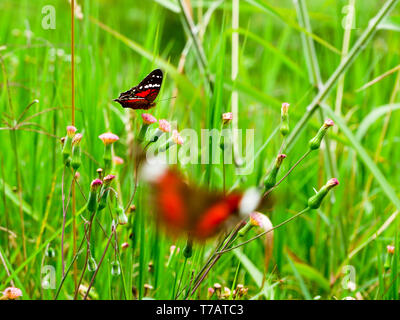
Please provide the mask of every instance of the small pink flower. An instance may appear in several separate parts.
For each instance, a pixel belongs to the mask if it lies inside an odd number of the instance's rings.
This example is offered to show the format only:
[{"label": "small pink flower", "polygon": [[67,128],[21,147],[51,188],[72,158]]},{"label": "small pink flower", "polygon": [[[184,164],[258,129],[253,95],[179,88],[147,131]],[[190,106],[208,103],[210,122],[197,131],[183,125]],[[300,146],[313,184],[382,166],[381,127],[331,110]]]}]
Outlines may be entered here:
[{"label": "small pink flower", "polygon": [[282,161],[288,156],[285,154],[280,154],[277,156],[276,163],[279,168],[282,163]]},{"label": "small pink flower", "polygon": [[173,140],[175,144],[182,145],[184,141],[183,139],[177,130],[173,130],[172,135],[172,140]]},{"label": "small pink flower", "polygon": [[267,231],[273,228],[272,224],[269,218],[265,215],[259,212],[254,212],[250,214],[250,221],[251,225],[257,226],[266,231]]},{"label": "small pink flower", "polygon": [[157,120],[154,116],[151,116],[153,115],[147,113],[143,113],[141,116],[143,120],[143,124],[144,123],[148,125],[152,124],[158,121]]},{"label": "small pink flower", "polygon": [[110,185],[113,180],[113,179],[117,176],[110,174],[106,176],[106,178],[105,176],[103,180],[105,184],[106,185],[108,185],[106,186]]},{"label": "small pink flower", "polygon": [[170,123],[166,120],[165,119],[161,119],[160,121],[159,119],[159,129],[164,132],[170,132],[171,128],[171,127]]},{"label": "small pink flower", "polygon": [[281,112],[282,115],[287,115],[288,113],[288,111],[290,104],[286,102],[284,103],[282,103]]},{"label": "small pink flower", "polygon": [[228,113],[224,113],[222,114],[222,118],[223,124],[228,124],[233,118],[233,113],[231,112],[226,112]]},{"label": "small pink flower", "polygon": [[339,181],[335,178],[333,178],[329,180],[326,185],[329,187],[333,187],[337,185],[339,185]]},{"label": "small pink flower", "polygon": [[208,290],[208,296],[210,299],[211,295],[212,297],[215,291],[215,289],[211,287],[209,287]]},{"label": "small pink flower", "polygon": [[91,189],[94,191],[98,189],[98,187],[102,185],[103,184],[102,180],[98,179],[96,179],[92,181],[91,184]]},{"label": "small pink flower", "polygon": [[13,287],[9,287],[4,290],[3,295],[8,299],[13,300],[18,298],[22,296],[22,291],[18,288]]},{"label": "small pink flower", "polygon": [[180,248],[178,248],[174,245],[171,245],[170,248],[170,253],[171,255],[175,253],[178,254],[180,250]]},{"label": "small pink flower", "polygon": [[67,135],[69,138],[73,138],[75,134],[76,130],[77,131],[76,127],[72,126],[67,126]]},{"label": "small pink flower", "polygon": [[80,177],[80,172],[76,171],[75,174],[75,179],[78,181]]},{"label": "small pink flower", "polygon": [[122,242],[121,248],[123,249],[127,249],[129,247],[129,243],[128,242],[124,242],[123,244]]},{"label": "small pink flower", "polygon": [[393,255],[395,251],[395,247],[391,245],[388,245],[387,247],[387,251],[388,253]]},{"label": "small pink flower", "polygon": [[326,119],[328,120],[325,120],[324,125],[324,127],[328,128],[329,127],[334,126],[334,121],[330,119]]},{"label": "small pink flower", "polygon": [[105,145],[109,145],[119,140],[119,137],[116,135],[110,132],[108,132],[100,135],[99,137],[103,142]]},{"label": "small pink flower", "polygon": [[114,164],[119,165],[123,164],[124,162],[124,161],[121,157],[115,156],[114,155],[113,160]]},{"label": "small pink flower", "polygon": [[79,143],[80,143],[83,136],[83,135],[79,133],[75,135],[72,140],[72,145],[79,145]]}]

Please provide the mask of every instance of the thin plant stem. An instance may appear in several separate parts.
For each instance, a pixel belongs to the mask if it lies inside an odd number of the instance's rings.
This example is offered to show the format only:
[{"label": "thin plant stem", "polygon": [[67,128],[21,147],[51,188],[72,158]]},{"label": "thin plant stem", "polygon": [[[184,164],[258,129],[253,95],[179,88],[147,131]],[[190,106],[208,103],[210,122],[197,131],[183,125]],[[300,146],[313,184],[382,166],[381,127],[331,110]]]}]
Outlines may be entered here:
[{"label": "thin plant stem", "polygon": [[[21,224],[21,229],[23,249],[23,256],[25,261],[27,257],[26,248],[25,226],[24,219],[24,215],[22,205],[23,207],[22,186],[21,175],[19,161],[19,156],[17,146],[18,146],[16,136],[16,131],[14,127],[10,132],[10,137],[12,148],[14,152],[17,184],[18,190],[19,208],[19,212]],[[8,79],[8,75],[5,66],[4,61],[2,56],[0,54],[0,63],[2,68],[3,74],[4,80],[5,78],[4,84],[7,90],[8,97],[11,114],[11,119],[14,119],[15,114],[14,111],[12,101],[11,93]]]},{"label": "thin plant stem", "polygon": [[283,180],[287,178],[290,173],[311,153],[311,151],[310,149],[305,153],[303,155],[288,171],[274,186],[269,189],[264,193],[263,198],[264,198],[278,186],[283,182]]},{"label": "thin plant stem", "polygon": [[[10,271],[8,269],[7,265],[1,252],[1,249],[0,252],[0,259],[6,271],[8,277],[12,276],[11,275]],[[15,287],[14,281],[12,280],[10,280],[11,285],[14,287]]]},{"label": "thin plant stem", "polygon": [[274,227],[263,232],[254,237],[235,246],[227,249],[224,249],[218,252],[217,254],[221,255],[222,254],[231,251],[240,247],[251,242],[272,231],[284,225],[301,215],[309,211],[311,209],[308,207],[306,208],[295,215],[279,224]]},{"label": "thin plant stem", "polygon": [[[85,240],[87,232],[87,230],[85,227],[85,233],[83,238],[82,239],[78,249],[77,248],[77,252],[74,255],[72,260],[70,264],[66,270],[65,275],[63,276],[59,286],[57,289],[54,299],[55,300],[57,300],[58,296],[65,281],[68,275],[70,270],[73,265],[76,265],[75,262],[80,253],[80,249],[81,250]],[[76,288],[75,289],[76,291]]]},{"label": "thin plant stem", "polygon": [[[125,212],[127,212],[135,196],[137,190],[138,180],[138,174],[140,161],[136,161],[135,166],[135,170],[134,174],[135,176],[134,189],[129,201],[125,209]],[[152,142],[148,142],[144,148],[144,152],[148,148],[151,143]]]},{"label": "thin plant stem", "polygon": [[181,286],[184,273],[187,262],[187,258],[185,256],[183,267],[182,265],[182,270],[179,281],[177,290],[175,291],[177,291],[177,295],[175,297],[175,301],[178,298],[179,294],[178,294],[180,289],[180,285]]},{"label": "thin plant stem", "polygon": [[98,266],[95,271],[92,277],[84,298],[84,300],[86,300],[88,296],[93,285],[95,279],[106,254],[112,238],[116,231],[116,226],[115,228],[113,225],[111,234],[109,237],[105,248],[101,258],[99,262]]},{"label": "thin plant stem", "polygon": [[[191,296],[195,293],[197,289],[205,278],[211,269],[219,259],[221,255],[218,250],[213,256],[213,259],[200,277],[198,281],[196,282],[195,283],[194,287],[191,292],[190,295]],[[244,226],[243,221],[237,225],[230,235],[225,241],[223,246],[222,247],[222,251],[227,248],[227,247],[236,236],[239,230]]]},{"label": "thin plant stem", "polygon": [[91,229],[94,217],[96,212],[93,212],[91,215],[86,228],[85,223],[84,226],[85,232],[84,236],[84,240],[86,237],[86,242],[87,244],[85,261],[84,266],[82,270],[80,278],[76,287],[75,290],[74,300],[76,300],[79,292],[79,288],[82,282],[88,263],[90,252],[90,245]]}]

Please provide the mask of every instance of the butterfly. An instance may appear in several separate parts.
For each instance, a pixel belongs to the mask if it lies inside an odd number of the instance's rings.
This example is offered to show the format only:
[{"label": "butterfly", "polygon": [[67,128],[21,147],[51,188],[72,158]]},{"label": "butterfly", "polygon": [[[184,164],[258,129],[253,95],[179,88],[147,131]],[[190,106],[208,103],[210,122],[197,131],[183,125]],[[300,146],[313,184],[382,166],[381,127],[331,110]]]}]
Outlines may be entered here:
[{"label": "butterfly", "polygon": [[132,88],[127,91],[120,93],[119,97],[113,100],[119,103],[125,108],[138,109],[149,109],[155,106],[154,100],[155,100],[160,90],[163,78],[163,72],[159,69],[155,69],[148,75],[136,86]]},{"label": "butterfly", "polygon": [[148,180],[152,188],[153,201],[158,218],[162,221],[168,232],[174,235],[183,234],[187,234],[190,238],[194,238],[200,240],[204,240],[215,235],[223,229],[244,218],[258,207],[260,198],[258,196],[249,198],[248,192],[233,192],[226,195],[222,192],[205,190],[197,186],[191,185],[186,182],[178,171],[168,168],[160,169],[152,166],[152,169],[145,169]]}]

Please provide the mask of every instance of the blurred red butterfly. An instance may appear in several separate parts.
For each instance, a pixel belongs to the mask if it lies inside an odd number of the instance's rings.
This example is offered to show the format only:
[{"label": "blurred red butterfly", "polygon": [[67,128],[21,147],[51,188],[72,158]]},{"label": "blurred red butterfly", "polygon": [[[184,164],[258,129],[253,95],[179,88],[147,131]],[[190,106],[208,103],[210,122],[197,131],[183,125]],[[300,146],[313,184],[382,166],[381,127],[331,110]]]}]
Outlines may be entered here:
[{"label": "blurred red butterfly", "polygon": [[258,193],[253,189],[253,193],[246,191],[245,193],[235,192],[225,195],[221,192],[217,191],[209,191],[186,183],[181,175],[175,170],[166,167],[150,165],[145,164],[142,173],[143,177],[149,181],[152,187],[152,202],[154,203],[157,215],[159,219],[166,226],[166,230],[174,235],[185,234],[192,238],[203,240],[213,236],[223,229],[235,222],[239,221],[255,210],[259,203],[260,198]]},{"label": "blurred red butterfly", "polygon": [[155,106],[154,100],[155,100],[160,90],[163,78],[163,72],[159,69],[155,69],[148,75],[136,86],[132,88],[127,91],[120,93],[119,97],[113,100],[119,103],[125,108],[138,109],[149,109]]},{"label": "blurred red butterfly", "polygon": [[193,238],[204,239],[213,236],[224,227],[229,220],[239,214],[239,204],[243,194],[233,193],[225,196],[221,193],[215,192],[208,192],[199,188],[192,187],[185,183],[181,176],[175,171],[167,170],[158,180],[154,185],[155,192],[154,196],[158,216],[166,225],[168,230],[174,233],[186,232]]}]

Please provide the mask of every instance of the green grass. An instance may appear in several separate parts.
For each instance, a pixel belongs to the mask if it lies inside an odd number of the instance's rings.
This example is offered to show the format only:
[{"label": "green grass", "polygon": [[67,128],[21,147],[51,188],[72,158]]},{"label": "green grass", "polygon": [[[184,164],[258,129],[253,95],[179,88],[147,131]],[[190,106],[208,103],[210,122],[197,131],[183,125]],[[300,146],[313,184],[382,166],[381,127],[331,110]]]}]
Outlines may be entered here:
[{"label": "green grass", "polygon": [[[340,183],[318,209],[309,212],[274,230],[273,254],[268,267],[264,265],[265,239],[260,238],[239,249],[223,254],[210,271],[192,298],[208,298],[207,289],[217,283],[230,289],[241,283],[249,290],[244,299],[342,299],[349,296],[366,299],[398,299],[398,225],[400,167],[399,134],[400,73],[398,69],[370,86],[364,85],[400,64],[400,7],[398,3],[358,49],[357,41],[387,1],[356,1],[354,29],[350,32],[348,47],[357,50],[353,61],[339,70],[345,31],[342,25],[343,9],[350,1],[298,1],[298,8],[291,0],[240,0],[239,30],[232,29],[232,1],[192,0],[193,22],[205,28],[197,44],[188,28],[192,22],[181,12],[179,2],[170,0],[146,1],[139,6],[128,0],[108,1],[82,1],[83,20],[76,19],[76,68],[75,72],[76,126],[83,135],[82,146],[83,153],[79,184],[86,198],[97,168],[103,164],[103,143],[97,138],[102,132],[111,131],[120,137],[113,150],[126,162],[115,171],[118,178],[114,185],[123,204],[127,204],[134,188],[134,160],[132,154],[132,142],[141,125],[140,112],[121,108],[111,100],[135,84],[154,68],[162,68],[166,75],[158,104],[151,112],[157,118],[175,121],[179,130],[191,128],[200,134],[201,129],[220,128],[220,115],[231,110],[231,94],[234,89],[239,93],[238,129],[255,129],[255,164],[253,172],[240,180],[234,165],[226,165],[226,189],[236,186],[242,190],[258,184],[270,168],[283,141],[275,130],[279,126],[281,102],[290,102],[290,144],[278,179],[307,151],[308,143],[327,116],[336,122],[321,150],[311,153],[274,192],[275,202],[273,210],[266,213],[275,226],[305,208],[309,197],[331,177],[337,177]],[[55,267],[57,288],[62,280],[61,248],[63,163],[59,139],[66,134],[66,126],[71,124],[70,8],[67,1],[53,1],[56,11],[56,30],[42,29],[42,9],[49,1],[8,0],[0,2],[0,53],[3,63],[0,79],[0,118],[13,126],[29,104],[38,99],[23,115],[25,121],[34,124],[0,132],[0,291],[13,284],[23,291],[22,299],[54,299],[57,290],[42,288],[42,266]],[[147,195],[153,190],[140,182],[134,201],[137,210],[129,214],[129,224],[117,228],[119,255],[115,256],[115,238],[111,240],[109,249],[95,279],[90,297],[100,299],[171,299],[190,282],[191,276],[201,269],[220,239],[216,237],[204,243],[195,243],[192,257],[184,264],[183,249],[187,239],[174,239],[158,230]],[[179,165],[182,172],[197,184],[223,190],[223,165],[188,165]],[[95,234],[95,255],[98,262],[106,245],[112,222],[110,211],[106,209],[97,215],[108,236],[98,228]],[[73,259],[72,217],[70,204],[68,209],[64,248],[67,268]],[[237,80],[231,81],[232,50],[231,38],[235,31],[239,32],[239,59]],[[58,295],[58,299],[73,299],[75,286],[72,267]],[[83,212],[86,201],[77,186],[76,191],[76,212]],[[349,278],[350,270],[355,270],[355,292],[342,285]],[[63,180],[67,200],[72,178],[68,170]],[[121,273],[116,276],[111,273],[111,261],[120,260]],[[84,234],[82,220],[77,216],[78,246]],[[77,261],[78,277],[83,266],[86,250],[85,246]],[[388,257],[386,245],[396,246],[394,257]],[[183,72],[178,67],[183,50],[186,54]],[[246,236],[245,241],[261,232],[255,228]],[[85,286],[89,285],[91,274],[87,273],[82,281]],[[314,114],[307,112],[308,105],[318,105]],[[176,245],[181,251],[170,254],[170,245]],[[56,251],[55,258],[46,255],[50,247]],[[21,213],[24,221],[25,251],[22,230]],[[129,242],[129,249],[121,249],[122,242]],[[326,92],[321,84],[330,85]]]}]

